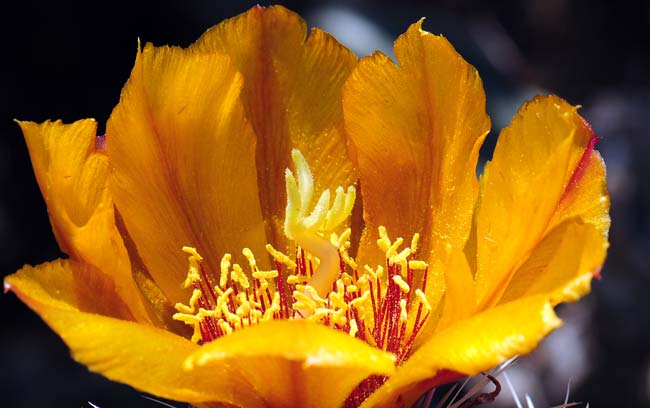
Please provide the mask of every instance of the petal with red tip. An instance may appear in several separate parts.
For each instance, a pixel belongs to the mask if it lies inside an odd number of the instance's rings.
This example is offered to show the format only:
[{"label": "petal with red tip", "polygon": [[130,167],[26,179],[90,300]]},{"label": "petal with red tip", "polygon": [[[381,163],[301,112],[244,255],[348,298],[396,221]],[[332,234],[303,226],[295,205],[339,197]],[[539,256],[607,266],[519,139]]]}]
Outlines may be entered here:
[{"label": "petal with red tip", "polygon": [[[596,138],[591,129],[577,113],[577,109],[556,96],[534,98],[522,107],[508,128],[504,129],[498,141],[492,161],[486,165],[481,181],[481,190],[476,216],[475,257],[477,292],[481,308],[497,303],[518,268],[522,265],[553,227],[568,217],[585,217],[585,221],[598,223],[602,233],[602,243],[606,246],[606,231],[608,224],[608,201],[606,197],[604,173],[593,150]],[[567,274],[571,275],[575,272],[568,269]]]}]

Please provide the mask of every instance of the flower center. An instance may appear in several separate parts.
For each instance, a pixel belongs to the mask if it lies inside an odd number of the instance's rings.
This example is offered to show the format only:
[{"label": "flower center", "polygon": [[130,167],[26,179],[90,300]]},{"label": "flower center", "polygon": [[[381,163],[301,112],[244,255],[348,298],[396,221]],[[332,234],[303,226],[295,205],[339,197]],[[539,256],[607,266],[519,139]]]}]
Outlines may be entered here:
[{"label": "flower center", "polygon": [[[288,168],[286,172],[287,205],[284,229],[287,237],[297,244],[294,256],[286,255],[269,244],[265,248],[274,260],[275,269],[267,271],[259,269],[254,255],[250,249],[244,248],[242,252],[248,261],[248,274],[240,265],[231,263],[231,254],[225,254],[221,260],[219,277],[207,272],[202,263],[203,259],[193,247],[184,247],[183,251],[189,254],[189,271],[183,286],[194,288],[188,305],[178,302],[173,318],[194,327],[192,341],[206,343],[245,327],[276,319],[304,319],[342,331],[380,349],[393,353],[398,366],[408,357],[417,335],[428,319],[431,309],[425,294],[428,266],[425,262],[412,259],[417,250],[419,235],[415,233],[409,245],[401,249],[405,242],[401,237],[392,242],[385,228],[380,226],[377,244],[385,254],[385,265],[359,267],[348,254],[351,232],[349,228],[339,235],[332,231],[350,217],[355,198],[355,189],[351,186],[346,191],[340,186],[330,207],[330,190],[324,191],[311,212],[308,211],[313,193],[313,178],[304,157],[296,149],[292,152],[297,178]],[[374,376],[365,380],[346,401],[346,406],[357,406],[385,381],[385,377]]]}]

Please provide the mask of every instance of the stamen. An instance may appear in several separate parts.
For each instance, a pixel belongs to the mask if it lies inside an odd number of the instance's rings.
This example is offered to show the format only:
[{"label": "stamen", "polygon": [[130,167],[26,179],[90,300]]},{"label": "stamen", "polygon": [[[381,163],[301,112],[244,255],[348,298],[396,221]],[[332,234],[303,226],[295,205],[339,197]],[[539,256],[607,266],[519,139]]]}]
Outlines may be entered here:
[{"label": "stamen", "polygon": [[[204,267],[201,255],[192,247],[184,247],[183,251],[188,253],[188,273],[182,287],[192,289],[188,304],[178,303],[173,318],[193,327],[192,342],[206,343],[252,325],[279,319],[304,319],[344,332],[382,350],[392,353],[398,366],[407,359],[418,335],[433,311],[425,293],[429,265],[423,260],[414,259],[420,235],[414,233],[409,246],[404,247],[405,240],[401,237],[391,240],[385,227],[379,226],[377,245],[385,254],[385,265],[359,267],[349,254],[351,231],[349,227],[339,235],[333,230],[347,219],[353,207],[356,193],[354,187],[337,188],[331,207],[329,190],[325,190],[312,209],[313,179],[310,169],[300,152],[295,149],[292,153],[296,174],[286,171],[287,206],[284,228],[286,236],[297,244],[293,258],[268,244],[266,250],[274,260],[274,270],[260,270],[253,253],[248,247],[241,250],[248,263],[248,270],[233,262],[231,254],[224,254],[214,276]],[[387,380],[385,376],[371,376],[362,382],[346,400],[344,407],[356,407]]]}]

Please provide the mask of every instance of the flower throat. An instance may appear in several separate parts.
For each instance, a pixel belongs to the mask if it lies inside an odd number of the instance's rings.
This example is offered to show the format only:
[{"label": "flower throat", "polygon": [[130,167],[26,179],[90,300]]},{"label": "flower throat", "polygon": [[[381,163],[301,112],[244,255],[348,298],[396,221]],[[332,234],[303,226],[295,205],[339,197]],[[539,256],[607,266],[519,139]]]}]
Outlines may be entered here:
[{"label": "flower throat", "polygon": [[[225,254],[222,259],[218,276],[205,270],[203,259],[193,247],[184,247],[183,251],[189,254],[189,272],[182,286],[193,289],[189,304],[178,303],[173,318],[193,327],[192,342],[207,343],[243,328],[276,319],[301,319],[315,322],[346,333],[395,356],[395,364],[400,365],[408,356],[417,336],[431,313],[431,307],[425,295],[428,267],[425,262],[412,259],[417,250],[419,235],[415,233],[409,245],[403,248],[404,241],[401,237],[392,242],[385,228],[379,227],[378,247],[385,253],[385,265],[359,267],[348,254],[351,232],[349,228],[339,235],[332,231],[348,219],[353,207],[356,193],[352,186],[345,191],[340,186],[330,207],[330,190],[324,191],[311,212],[308,211],[313,195],[313,176],[303,156],[296,150],[292,150],[292,156],[296,169],[296,178],[288,168],[285,174],[288,201],[284,229],[286,237],[298,245],[292,257],[267,244],[266,249],[274,261],[275,270],[259,270],[254,254],[246,247],[242,252],[248,261],[248,274],[240,265],[231,263],[231,254]],[[362,382],[346,401],[346,406],[357,406],[387,379],[381,376],[372,376]]]}]

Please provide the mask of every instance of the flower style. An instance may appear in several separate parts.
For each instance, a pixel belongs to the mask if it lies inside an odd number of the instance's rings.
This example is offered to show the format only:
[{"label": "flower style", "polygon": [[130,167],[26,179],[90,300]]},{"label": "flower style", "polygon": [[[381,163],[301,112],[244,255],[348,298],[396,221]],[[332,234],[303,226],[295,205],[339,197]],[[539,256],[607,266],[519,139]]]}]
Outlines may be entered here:
[{"label": "flower style", "polygon": [[513,356],[531,351],[545,335],[561,324],[552,307],[586,294],[605,259],[610,220],[604,163],[594,147],[598,137],[572,106],[556,96],[540,96],[526,103],[500,136],[494,154],[478,181],[475,170],[481,145],[490,128],[481,81],[475,69],[459,56],[446,39],[423,31],[417,21],[394,43],[398,65],[379,52],[359,60],[319,28],[307,36],[305,23],[296,15],[279,6],[256,7],[209,30],[189,49],[146,46],[138,52],[134,69],[107,124],[106,136],[97,136],[95,120],[82,120],[72,124],[20,122],[59,246],[70,258],[22,268],[4,283],[65,340],[76,360],[109,378],[162,397],[202,406],[408,406],[429,388],[494,367]]}]

